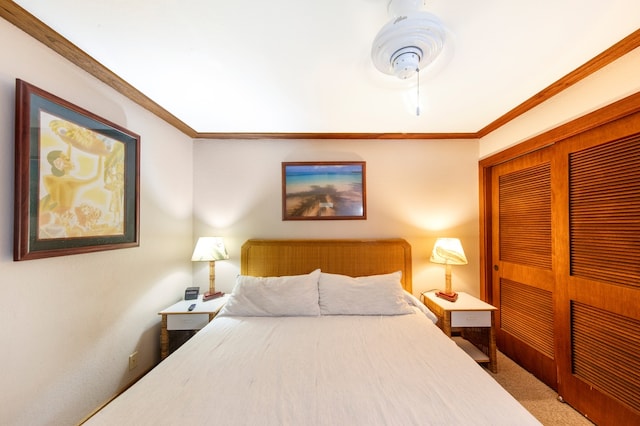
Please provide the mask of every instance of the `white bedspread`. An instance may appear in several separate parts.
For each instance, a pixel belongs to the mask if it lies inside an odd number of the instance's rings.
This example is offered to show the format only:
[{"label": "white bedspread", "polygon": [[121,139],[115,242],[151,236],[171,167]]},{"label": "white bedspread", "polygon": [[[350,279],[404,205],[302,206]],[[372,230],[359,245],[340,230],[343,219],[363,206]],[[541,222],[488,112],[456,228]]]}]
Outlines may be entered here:
[{"label": "white bedspread", "polygon": [[94,416],[87,424],[94,425],[422,425],[536,425],[540,424],[486,372],[463,352],[428,319],[416,310],[416,314],[384,317],[356,316],[290,317],[218,317],[131,388]]}]

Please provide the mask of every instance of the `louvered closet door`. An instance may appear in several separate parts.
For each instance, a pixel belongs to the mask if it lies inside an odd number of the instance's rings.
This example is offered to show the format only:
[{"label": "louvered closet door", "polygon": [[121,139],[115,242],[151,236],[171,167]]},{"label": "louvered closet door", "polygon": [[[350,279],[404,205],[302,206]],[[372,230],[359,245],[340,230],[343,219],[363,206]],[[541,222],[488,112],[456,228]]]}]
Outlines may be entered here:
[{"label": "louvered closet door", "polygon": [[499,307],[496,323],[498,348],[551,387],[556,388],[556,369],[554,351],[554,312],[553,237],[554,212],[551,207],[553,200],[551,185],[552,174],[551,165],[551,148],[547,148],[492,168],[492,256],[493,262],[492,285],[493,303]]},{"label": "louvered closet door", "polygon": [[560,217],[558,239],[559,257],[565,260],[558,272],[559,303],[561,307],[556,314],[558,325],[558,337],[559,395],[598,424],[605,425],[640,424],[640,134],[628,136],[629,128],[640,128],[640,114],[622,123],[615,123],[583,134],[558,145],[558,192],[561,196],[560,205],[568,206]]}]

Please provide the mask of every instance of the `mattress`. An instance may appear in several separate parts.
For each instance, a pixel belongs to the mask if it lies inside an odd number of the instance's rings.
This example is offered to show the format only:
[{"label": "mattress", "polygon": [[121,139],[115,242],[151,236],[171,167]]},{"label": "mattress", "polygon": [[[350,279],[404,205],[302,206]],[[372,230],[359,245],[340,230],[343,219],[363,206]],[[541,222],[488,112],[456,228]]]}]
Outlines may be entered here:
[{"label": "mattress", "polygon": [[90,419],[87,425],[146,425],[426,425],[540,425],[538,421],[509,394],[482,368],[445,336],[420,309],[413,307],[412,314],[383,316],[351,315],[329,315],[302,317],[259,317],[219,316],[133,386]]}]

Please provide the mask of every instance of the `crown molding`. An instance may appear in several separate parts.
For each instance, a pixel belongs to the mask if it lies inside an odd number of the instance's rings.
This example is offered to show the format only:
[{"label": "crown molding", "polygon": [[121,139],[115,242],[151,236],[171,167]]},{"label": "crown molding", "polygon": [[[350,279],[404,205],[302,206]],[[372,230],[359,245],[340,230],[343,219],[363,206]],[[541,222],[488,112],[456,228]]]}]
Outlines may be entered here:
[{"label": "crown molding", "polygon": [[586,63],[549,86],[478,131],[469,133],[256,133],[234,132],[230,133],[208,132],[197,132],[192,128],[100,63],[78,47],[14,2],[0,2],[0,16],[115,90],[154,114],[186,135],[195,139],[242,139],[249,140],[272,139],[370,139],[374,140],[403,139],[428,140],[439,139],[478,139],[483,137],[554,96],[640,46],[640,29],[636,31]]}]

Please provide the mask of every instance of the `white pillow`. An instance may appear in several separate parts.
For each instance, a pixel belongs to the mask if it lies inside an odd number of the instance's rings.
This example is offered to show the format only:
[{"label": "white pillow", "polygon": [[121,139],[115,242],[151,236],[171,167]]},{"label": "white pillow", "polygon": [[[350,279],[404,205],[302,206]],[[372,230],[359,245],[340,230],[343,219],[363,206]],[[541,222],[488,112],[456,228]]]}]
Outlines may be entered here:
[{"label": "white pillow", "polygon": [[219,316],[319,316],[318,293],[318,281],[320,273],[319,269],[305,275],[270,277],[237,276],[236,284],[227,302],[221,311]]},{"label": "white pillow", "polygon": [[415,313],[405,298],[405,293],[400,282],[401,276],[401,270],[390,274],[366,276],[355,278],[343,275],[324,273],[320,273],[319,288],[319,297],[320,311],[322,315],[398,315]]}]

